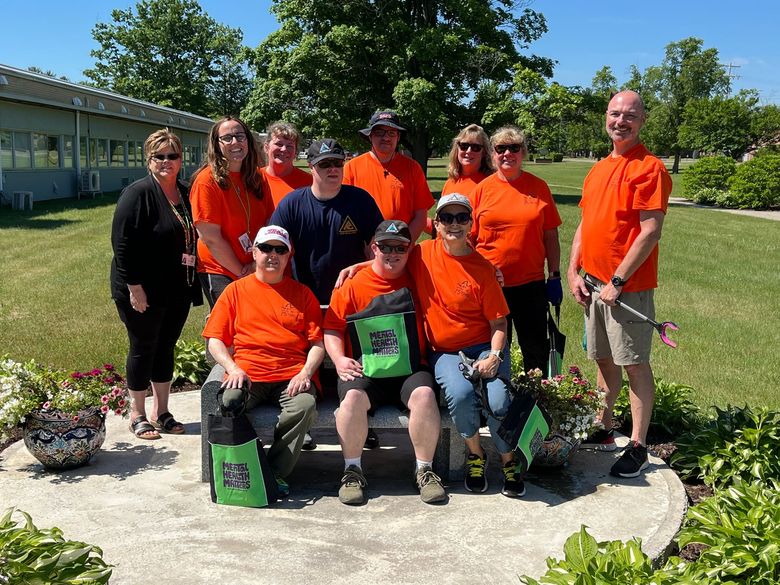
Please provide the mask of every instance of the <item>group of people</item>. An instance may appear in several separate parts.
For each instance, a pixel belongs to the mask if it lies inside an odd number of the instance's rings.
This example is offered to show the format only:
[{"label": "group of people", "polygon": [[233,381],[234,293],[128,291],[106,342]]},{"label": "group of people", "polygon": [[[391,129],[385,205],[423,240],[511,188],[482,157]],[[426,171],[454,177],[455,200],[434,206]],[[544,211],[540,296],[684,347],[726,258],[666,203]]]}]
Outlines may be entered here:
[{"label": "group of people", "polygon": [[[448,180],[435,207],[432,239],[417,243],[435,203],[420,165],[397,150],[405,130],[395,112],[379,111],[359,133],[372,145],[367,153],[349,161],[338,142],[329,138],[313,141],[306,152],[310,174],[293,167],[300,140],[295,127],[282,121],[270,125],[264,146],[266,165],[248,127],[236,117],[216,121],[209,134],[207,159],[196,173],[190,189],[177,180],[181,164],[181,142],[166,129],[153,133],[144,145],[150,175],[130,185],[120,197],[113,224],[112,294],[130,340],[126,377],[133,401],[130,430],[141,439],[158,439],[161,432],[180,433],[185,429],[168,410],[174,346],[191,306],[204,294],[212,312],[203,331],[211,355],[225,370],[223,407],[235,413],[270,400],[282,409],[268,456],[282,493],[316,415],[316,398],[322,391],[318,371],[327,351],[336,369],[339,402],[335,424],[345,461],[338,496],[345,505],[365,503],[367,482],[361,460],[362,448],[372,445],[368,417],[380,406],[390,404],[409,411],[409,433],[416,460],[413,479],[424,503],[445,502],[447,490],[431,466],[440,432],[439,390],[467,449],[465,489],[477,493],[487,491],[487,456],[478,433],[485,420],[500,458],[503,495],[520,498],[526,490],[515,463],[514,450],[496,432],[511,400],[508,345],[516,334],[526,369],[547,369],[547,305],[562,303],[558,212],[547,183],[521,168],[528,149],[523,131],[513,126],[502,127],[490,137],[477,125],[466,126],[452,141]],[[598,363],[598,384],[608,392],[601,430],[586,442],[595,449],[615,449],[610,415],[626,369],[629,378],[634,426],[629,446],[611,469],[618,476],[635,477],[647,466],[645,439],[653,404],[653,379],[648,360],[652,329],[633,322],[614,302],[619,297],[652,317],[652,291],[657,285],[657,246],[672,184],[663,165],[642,146],[638,135],[646,115],[639,94],[621,91],[608,103],[606,129],[613,143],[612,154],[595,165],[583,184],[582,221],[574,237],[567,276],[572,296],[585,307],[588,355]],[[460,370],[461,353],[472,360],[484,386],[487,406]],[[154,396],[149,421],[143,404],[149,385]]]}]

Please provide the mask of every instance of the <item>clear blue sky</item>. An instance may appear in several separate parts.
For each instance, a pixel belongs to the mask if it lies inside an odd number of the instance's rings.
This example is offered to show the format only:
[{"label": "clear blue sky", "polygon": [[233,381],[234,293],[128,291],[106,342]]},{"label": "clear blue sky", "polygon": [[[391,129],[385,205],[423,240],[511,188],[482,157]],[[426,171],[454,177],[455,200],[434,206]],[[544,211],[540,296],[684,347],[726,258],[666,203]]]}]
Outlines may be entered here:
[{"label": "clear blue sky", "polygon": [[[611,66],[620,83],[627,78],[630,65],[635,64],[643,71],[647,66],[661,64],[666,44],[691,36],[703,39],[705,48],[717,48],[722,62],[735,64],[733,88],[758,88],[763,103],[780,103],[780,2],[776,0],[754,0],[735,3],[722,1],[660,0],[650,3],[635,3],[595,0],[536,0],[529,5],[546,16],[549,32],[531,46],[531,52],[557,60],[554,80],[566,85],[589,86],[594,72],[605,65]],[[112,8],[126,8],[136,3],[130,0],[41,0],[30,3],[19,0],[0,0],[0,21],[2,28],[0,63],[20,68],[36,66],[79,81],[84,79],[82,71],[94,64],[88,52],[96,46],[90,32],[95,23],[109,21]],[[243,29],[245,45],[253,47],[278,26],[269,10],[271,0],[201,0],[201,5],[208,14],[224,24]]]}]

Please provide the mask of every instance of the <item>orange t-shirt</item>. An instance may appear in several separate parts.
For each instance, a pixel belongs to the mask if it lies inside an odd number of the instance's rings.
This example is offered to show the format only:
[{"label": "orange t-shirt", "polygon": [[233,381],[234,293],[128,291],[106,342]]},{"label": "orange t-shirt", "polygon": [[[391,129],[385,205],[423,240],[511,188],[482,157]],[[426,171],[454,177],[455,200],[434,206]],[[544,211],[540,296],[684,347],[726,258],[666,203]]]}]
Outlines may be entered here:
[{"label": "orange t-shirt", "polygon": [[434,201],[421,166],[414,160],[397,152],[389,163],[383,165],[368,152],[349,161],[344,168],[344,184],[357,186],[367,191],[373,196],[385,220],[399,220],[409,223],[414,213],[420,209],[429,210]]},{"label": "orange t-shirt", "polygon": [[202,334],[204,338],[218,338],[229,348],[234,347],[233,359],[254,382],[277,382],[289,380],[300,372],[305,363],[311,344],[322,339],[321,323],[322,313],[318,301],[307,287],[289,278],[285,278],[278,284],[267,284],[258,280],[254,273],[229,284],[220,296],[212,310]]},{"label": "orange t-shirt", "polygon": [[311,174],[306,172],[299,168],[295,167],[289,174],[284,177],[277,177],[267,173],[267,168],[260,169],[264,179],[264,188],[267,186],[266,194],[271,196],[274,206],[278,206],[280,201],[289,193],[293,190],[311,185],[313,180]]},{"label": "orange t-shirt", "polygon": [[478,171],[467,177],[465,176],[461,176],[457,179],[447,178],[441,192],[441,196],[456,193],[468,196],[472,193],[478,184],[488,176]]},{"label": "orange t-shirt", "polygon": [[490,321],[506,316],[509,312],[505,298],[496,278],[494,268],[480,254],[473,252],[465,256],[453,256],[446,252],[440,239],[423,241],[411,250],[408,268],[416,287],[422,311],[426,336],[433,351],[454,352],[477,344],[489,342],[491,338]]},{"label": "orange t-shirt", "polygon": [[[377,296],[390,293],[403,288],[409,288],[412,292],[415,304],[420,355],[424,362],[427,352],[421,312],[415,293],[414,285],[408,273],[404,273],[396,279],[388,280],[375,273],[372,267],[367,267],[352,278],[347,280],[340,288],[334,289],[323,323],[323,329],[330,329],[338,331],[344,334],[347,326],[346,317],[362,310]],[[345,354],[351,355],[349,336],[345,336]]]},{"label": "orange t-shirt", "polygon": [[[581,256],[580,263],[586,272],[604,282],[608,282],[640,232],[640,211],[667,211],[669,198],[672,188],[672,181],[663,163],[652,154],[640,143],[622,156],[616,157],[608,156],[595,164],[585,178],[580,206],[582,210],[581,239]],[[648,258],[628,279],[623,289],[628,293],[657,288],[658,246],[656,245]]]},{"label": "orange t-shirt", "polygon": [[490,262],[501,270],[507,287],[520,285],[544,279],[546,254],[543,231],[557,228],[562,222],[548,186],[543,180],[530,173],[523,171],[519,177],[511,182],[503,181],[495,174],[483,180],[469,196],[474,209],[473,214],[474,221],[471,235],[478,251]]},{"label": "orange t-shirt", "polygon": [[[251,252],[245,252],[238,238],[246,233],[252,242],[258,230],[266,224],[274,209],[274,205],[270,197],[264,195],[261,200],[248,190],[241,179],[241,172],[231,172],[226,190],[221,189],[211,175],[208,166],[196,176],[191,187],[190,197],[194,223],[204,222],[219,225],[222,236],[228,243],[239,261],[245,265],[252,260]],[[203,240],[199,238],[197,246],[198,256],[197,272],[225,275],[232,279],[236,277],[232,272],[219,264],[208,249]]]}]

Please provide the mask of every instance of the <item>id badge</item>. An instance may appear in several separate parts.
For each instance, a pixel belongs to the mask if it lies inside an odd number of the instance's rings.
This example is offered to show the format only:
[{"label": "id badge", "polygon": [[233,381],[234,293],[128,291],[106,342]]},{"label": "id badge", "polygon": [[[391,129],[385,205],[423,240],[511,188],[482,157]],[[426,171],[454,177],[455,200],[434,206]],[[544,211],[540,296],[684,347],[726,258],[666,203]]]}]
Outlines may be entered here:
[{"label": "id badge", "polygon": [[196,264],[196,256],[192,254],[183,253],[181,263],[186,266],[190,267],[194,267]]},{"label": "id badge", "polygon": [[248,253],[251,252],[252,246],[252,242],[248,235],[245,233],[238,238],[239,243],[242,247],[244,251]]}]

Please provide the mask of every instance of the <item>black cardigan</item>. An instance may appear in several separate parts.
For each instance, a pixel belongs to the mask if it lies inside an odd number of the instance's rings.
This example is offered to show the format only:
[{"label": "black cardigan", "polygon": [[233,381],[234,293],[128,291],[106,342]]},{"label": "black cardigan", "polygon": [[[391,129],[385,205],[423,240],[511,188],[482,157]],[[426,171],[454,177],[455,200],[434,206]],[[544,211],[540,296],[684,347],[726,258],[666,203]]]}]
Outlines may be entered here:
[{"label": "black cardigan", "polygon": [[[185,237],[183,228],[175,216],[166,197],[157,181],[149,175],[134,182],[124,189],[117,203],[113,219],[111,239],[114,255],[111,267],[111,291],[113,299],[129,302],[128,284],[142,284],[150,305],[165,306],[172,302],[190,301],[195,305],[203,304],[199,281],[193,267],[188,269],[193,285],[187,286],[187,268],[182,265],[182,255],[185,251]],[[192,218],[189,196],[189,186],[177,180],[183,202]]]}]

